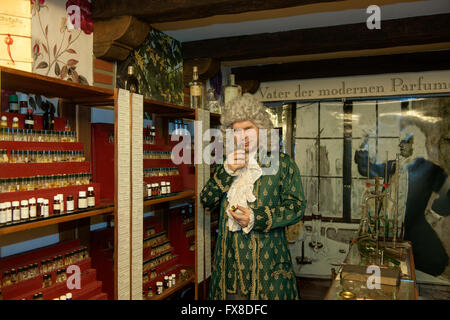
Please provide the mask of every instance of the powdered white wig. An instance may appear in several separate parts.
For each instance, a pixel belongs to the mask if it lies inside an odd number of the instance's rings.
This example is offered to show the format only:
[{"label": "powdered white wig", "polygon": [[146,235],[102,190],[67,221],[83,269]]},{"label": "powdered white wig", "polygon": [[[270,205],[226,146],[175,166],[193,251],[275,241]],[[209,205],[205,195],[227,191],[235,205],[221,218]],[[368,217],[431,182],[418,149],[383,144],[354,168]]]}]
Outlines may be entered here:
[{"label": "powdered white wig", "polygon": [[250,93],[246,93],[241,96],[234,98],[225,105],[221,117],[221,128],[224,140],[224,143],[226,137],[225,130],[232,128],[233,123],[241,121],[251,121],[260,129],[267,129],[268,137],[267,135],[268,150],[270,150],[270,130],[273,129],[273,124],[267,111],[265,106]]}]

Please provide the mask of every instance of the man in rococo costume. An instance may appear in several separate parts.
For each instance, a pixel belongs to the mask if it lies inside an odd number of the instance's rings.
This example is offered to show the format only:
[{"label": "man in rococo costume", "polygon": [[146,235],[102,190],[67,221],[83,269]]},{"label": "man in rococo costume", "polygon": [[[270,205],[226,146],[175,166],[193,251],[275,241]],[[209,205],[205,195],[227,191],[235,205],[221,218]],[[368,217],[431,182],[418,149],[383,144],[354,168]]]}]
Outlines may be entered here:
[{"label": "man in rococo costume", "polygon": [[263,104],[250,94],[246,94],[234,99],[227,104],[221,117],[222,130],[233,129],[233,137],[239,148],[228,153],[224,164],[217,165],[213,177],[209,179],[201,193],[201,200],[205,207],[212,209],[220,205],[219,233],[215,250],[209,293],[209,299],[243,300],[248,299],[254,300],[263,299],[275,300],[280,299],[299,299],[296,282],[285,232],[286,227],[299,222],[303,216],[306,205],[299,170],[295,162],[287,154],[281,153],[275,162],[270,156],[271,147],[259,142],[259,129],[271,130],[273,126]]}]

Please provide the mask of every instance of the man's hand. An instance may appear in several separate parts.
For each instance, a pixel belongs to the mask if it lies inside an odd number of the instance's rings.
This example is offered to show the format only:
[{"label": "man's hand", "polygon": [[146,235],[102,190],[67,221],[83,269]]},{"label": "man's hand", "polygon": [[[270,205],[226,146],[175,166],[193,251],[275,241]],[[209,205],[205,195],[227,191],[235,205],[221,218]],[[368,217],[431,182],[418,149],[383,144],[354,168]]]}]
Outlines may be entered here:
[{"label": "man's hand", "polygon": [[247,208],[237,205],[237,209],[243,212],[243,214],[241,214],[237,213],[232,210],[229,210],[230,213],[238,224],[243,228],[247,227],[250,221],[250,216],[251,210],[248,208]]},{"label": "man's hand", "polygon": [[241,149],[238,149],[228,155],[226,160],[225,163],[232,172],[233,172],[246,166],[248,160],[248,156],[246,154],[245,150]]}]

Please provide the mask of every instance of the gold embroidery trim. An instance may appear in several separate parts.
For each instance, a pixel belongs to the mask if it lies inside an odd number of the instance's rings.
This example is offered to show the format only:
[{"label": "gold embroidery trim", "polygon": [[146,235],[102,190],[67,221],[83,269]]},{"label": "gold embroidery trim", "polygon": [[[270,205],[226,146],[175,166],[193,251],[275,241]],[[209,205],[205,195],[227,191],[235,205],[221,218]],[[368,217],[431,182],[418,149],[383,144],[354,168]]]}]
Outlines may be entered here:
[{"label": "gold embroidery trim", "polygon": [[239,248],[237,238],[237,232],[235,232],[234,235],[236,251],[235,253],[238,266],[239,274],[239,279],[241,286],[241,291],[242,295],[247,295],[248,293],[249,292],[245,289],[245,285],[243,279],[242,271],[240,266],[241,266],[239,254]]},{"label": "gold embroidery trim", "polygon": [[[220,289],[222,296],[222,300],[226,300],[226,282],[225,273],[226,275],[225,268],[225,258],[226,254],[225,245],[225,240],[228,234],[227,232],[228,230],[226,227],[227,215],[223,213],[223,217],[224,221],[222,223],[222,236],[221,249],[219,252],[221,251],[222,253],[221,270]],[[225,200],[224,205],[227,205],[227,200]]]},{"label": "gold embroidery trim", "polygon": [[288,272],[284,270],[276,270],[278,271],[274,271],[271,275],[273,277],[277,276],[278,275],[282,275],[287,278],[290,279],[291,279],[292,275],[292,272]]},{"label": "gold embroidery trim", "polygon": [[217,172],[215,175],[214,173],[214,179],[217,184],[221,190],[223,192],[224,192],[228,191],[229,187],[225,188],[222,184],[217,176]]},{"label": "gold embroidery trim", "polygon": [[258,279],[257,274],[259,267],[257,259],[258,255],[257,254],[257,245],[255,237],[255,233],[251,234],[253,262],[252,271],[252,288],[250,300],[257,300],[257,286],[259,282]]},{"label": "gold embroidery trim", "polygon": [[272,226],[273,221],[272,220],[272,216],[270,210],[268,206],[265,206],[265,212],[267,215],[267,224],[268,224],[266,229],[262,232],[268,232]]},{"label": "gold embroidery trim", "polygon": [[257,293],[257,299],[260,295],[261,290],[260,277],[260,266],[259,268],[260,262],[260,254],[261,244],[260,233],[257,233],[257,244],[258,248],[256,257],[257,267],[257,284],[258,288]]}]

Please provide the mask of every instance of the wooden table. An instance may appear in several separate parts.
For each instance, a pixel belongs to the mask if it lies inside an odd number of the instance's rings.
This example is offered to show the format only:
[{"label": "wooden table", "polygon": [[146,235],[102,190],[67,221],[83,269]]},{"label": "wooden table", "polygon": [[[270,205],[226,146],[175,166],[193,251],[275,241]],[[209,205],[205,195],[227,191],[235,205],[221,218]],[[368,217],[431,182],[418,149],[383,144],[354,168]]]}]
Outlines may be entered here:
[{"label": "wooden table", "polygon": [[[397,247],[401,247],[406,251],[407,257],[403,263],[402,261],[400,267],[402,272],[402,276],[400,280],[400,284],[396,286],[381,285],[381,289],[367,289],[364,285],[356,297],[357,300],[417,300],[418,296],[413,255],[411,243],[404,240],[403,242],[397,243]],[[340,267],[336,277],[332,282],[331,286],[324,300],[346,300],[340,296],[342,290],[341,281],[341,273],[342,267]],[[350,246],[349,252],[343,264],[363,265],[356,242]]]}]

